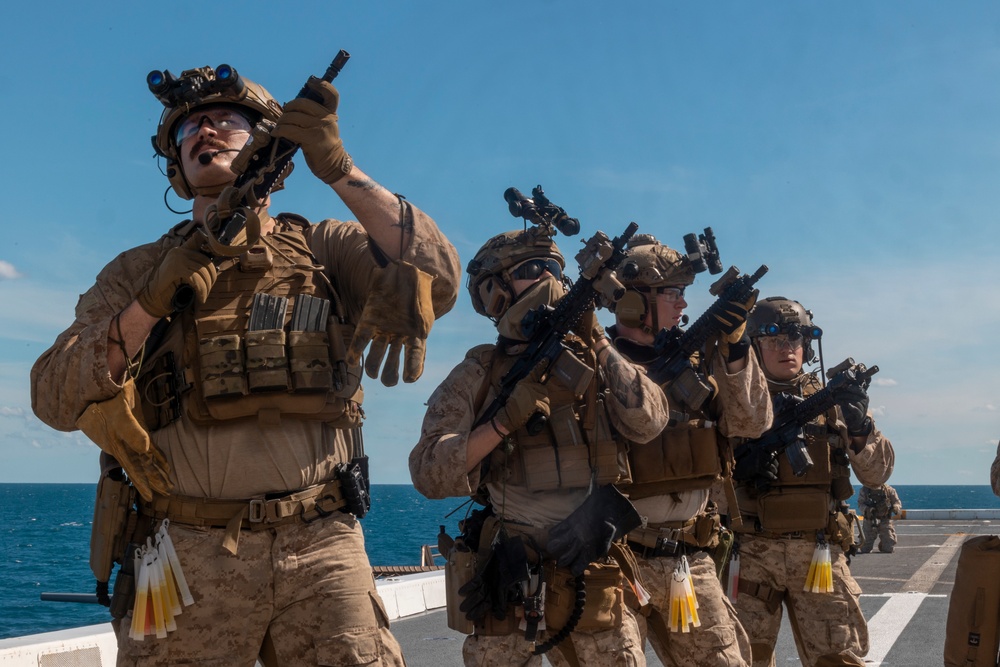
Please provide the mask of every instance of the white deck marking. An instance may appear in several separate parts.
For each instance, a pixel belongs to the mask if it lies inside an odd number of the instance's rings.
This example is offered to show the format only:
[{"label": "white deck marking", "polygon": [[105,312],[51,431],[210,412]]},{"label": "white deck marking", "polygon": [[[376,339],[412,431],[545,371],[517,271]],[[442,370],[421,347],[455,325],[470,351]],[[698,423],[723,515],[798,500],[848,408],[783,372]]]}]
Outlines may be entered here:
[{"label": "white deck marking", "polygon": [[925,598],[929,597],[929,593],[962,544],[971,535],[962,533],[951,536],[910,578],[901,588],[901,592],[888,595],[889,599],[868,622],[870,641],[870,649],[865,659],[866,664],[880,665]]}]

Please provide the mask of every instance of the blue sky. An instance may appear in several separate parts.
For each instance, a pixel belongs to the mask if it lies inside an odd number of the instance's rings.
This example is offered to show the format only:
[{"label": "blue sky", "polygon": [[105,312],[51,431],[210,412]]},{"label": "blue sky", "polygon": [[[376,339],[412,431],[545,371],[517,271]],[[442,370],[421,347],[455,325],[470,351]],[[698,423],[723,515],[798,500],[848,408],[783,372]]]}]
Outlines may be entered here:
[{"label": "blue sky", "polygon": [[[338,81],[342,138],[361,169],[432,214],[458,249],[464,266],[487,237],[517,226],[501,197],[509,185],[528,193],[536,184],[582,223],[581,235],[558,241],[569,258],[598,229],[615,236],[631,221],[676,248],[686,233],[713,227],[726,265],[771,267],[759,285],[763,296],[782,295],[802,301],[824,330],[827,366],[848,356],[882,368],[870,393],[878,424],[896,446],[895,484],[986,484],[1000,433],[1000,386],[996,377],[1000,315],[1000,231],[1000,5],[988,2],[631,2],[507,1],[226,3],[70,3],[19,3],[7,10],[0,31],[0,118],[7,133],[0,173],[6,208],[0,273],[0,481],[94,482],[98,450],[79,434],[56,433],[33,418],[29,394],[29,367],[71,321],[76,301],[105,263],[126,248],[154,239],[182,218],[164,209],[162,177],[149,142],[162,108],[144,85],[147,71],[229,63],[286,102],[310,74],[320,74],[341,47],[353,55]],[[375,483],[408,483],[406,457],[417,438],[426,398],[467,348],[493,338],[489,322],[473,313],[464,284],[458,306],[433,328],[424,378],[389,390],[370,380],[366,388],[366,439]],[[346,208],[301,165],[271,207],[320,219],[347,217]],[[706,273],[688,293],[692,318],[710,303]]]}]

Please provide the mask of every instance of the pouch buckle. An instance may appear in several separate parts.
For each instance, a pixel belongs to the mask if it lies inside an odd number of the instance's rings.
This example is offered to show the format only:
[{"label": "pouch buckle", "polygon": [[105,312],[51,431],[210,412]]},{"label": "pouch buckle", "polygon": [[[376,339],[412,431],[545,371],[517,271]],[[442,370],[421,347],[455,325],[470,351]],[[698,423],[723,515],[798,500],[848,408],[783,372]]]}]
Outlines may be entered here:
[{"label": "pouch buckle", "polygon": [[249,503],[248,514],[248,521],[251,523],[259,523],[263,522],[266,516],[265,503],[264,499],[251,499]]}]

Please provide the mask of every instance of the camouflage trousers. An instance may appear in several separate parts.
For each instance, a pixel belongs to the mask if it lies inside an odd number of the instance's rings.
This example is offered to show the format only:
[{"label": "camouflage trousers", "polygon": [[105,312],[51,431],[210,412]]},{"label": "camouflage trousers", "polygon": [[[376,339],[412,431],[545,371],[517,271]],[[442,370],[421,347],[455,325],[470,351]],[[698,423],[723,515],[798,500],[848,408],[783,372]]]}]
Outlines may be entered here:
[{"label": "camouflage trousers", "polygon": [[[626,608],[621,627],[592,633],[586,632],[573,632],[559,645],[547,652],[545,656],[554,667],[569,667],[569,663],[560,651],[560,646],[570,642],[581,667],[645,667],[646,663],[635,616]],[[543,664],[541,656],[532,656],[533,645],[524,639],[523,632],[503,636],[469,635],[463,644],[463,658],[465,667],[539,667]],[[543,630],[537,641],[542,644],[549,636]]]},{"label": "camouflage trousers", "polygon": [[886,553],[892,553],[897,542],[896,532],[893,523],[887,516],[880,519],[877,529],[872,520],[865,518],[863,531],[865,538],[860,548],[860,553],[867,553],[871,552],[875,544],[877,538],[879,542],[879,551]]},{"label": "camouflage trousers", "polygon": [[[740,590],[735,605],[739,619],[750,638],[753,657],[753,667],[774,667],[776,660],[774,649],[780,629],[783,605],[788,608],[789,620],[802,665],[806,667],[831,667],[837,665],[862,666],[869,647],[867,625],[859,605],[860,588],[849,572],[845,555],[839,546],[830,544],[834,592],[830,593],[815,593],[803,591],[816,545],[813,539],[783,539],[744,534],[739,536]],[[760,587],[756,596],[744,592],[746,588]]]},{"label": "camouflage trousers", "polygon": [[751,660],[750,641],[725,593],[717,576],[714,562],[706,552],[700,552],[688,557],[693,587],[698,603],[698,610],[701,626],[686,632],[670,632],[668,627],[670,612],[669,592],[674,570],[680,558],[637,558],[642,585],[650,595],[649,605],[639,612],[638,619],[641,637],[649,641],[660,660],[666,667],[745,667]]},{"label": "camouflage trousers", "polygon": [[235,556],[222,548],[224,529],[192,527],[171,524],[169,531],[195,602],[176,617],[177,629],[162,640],[150,635],[137,642],[128,636],[131,612],[122,620],[117,665],[137,667],[179,665],[252,667],[263,650],[267,665],[405,665],[399,646],[391,633],[382,602],[377,593],[359,522],[348,514],[339,513],[308,524],[297,522],[240,535],[238,552]]}]

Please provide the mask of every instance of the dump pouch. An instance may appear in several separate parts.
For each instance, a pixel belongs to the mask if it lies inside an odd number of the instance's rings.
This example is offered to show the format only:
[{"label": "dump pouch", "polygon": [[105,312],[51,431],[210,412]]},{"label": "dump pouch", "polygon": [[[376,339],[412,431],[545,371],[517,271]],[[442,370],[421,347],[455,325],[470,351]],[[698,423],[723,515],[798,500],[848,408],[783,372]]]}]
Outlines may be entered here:
[{"label": "dump pouch", "polygon": [[[590,564],[583,574],[586,591],[586,599],[582,615],[574,630],[592,632],[619,627],[623,621],[624,609],[623,574],[618,564],[613,561]],[[575,578],[567,568],[559,568],[550,562],[546,567],[545,623],[550,633],[554,634],[565,627],[576,604],[576,591]]]},{"label": "dump pouch", "polygon": [[997,667],[1000,642],[1000,579],[995,575],[1000,569],[1000,537],[993,534],[968,538],[961,546],[956,573],[948,610],[944,651],[944,667]]}]

